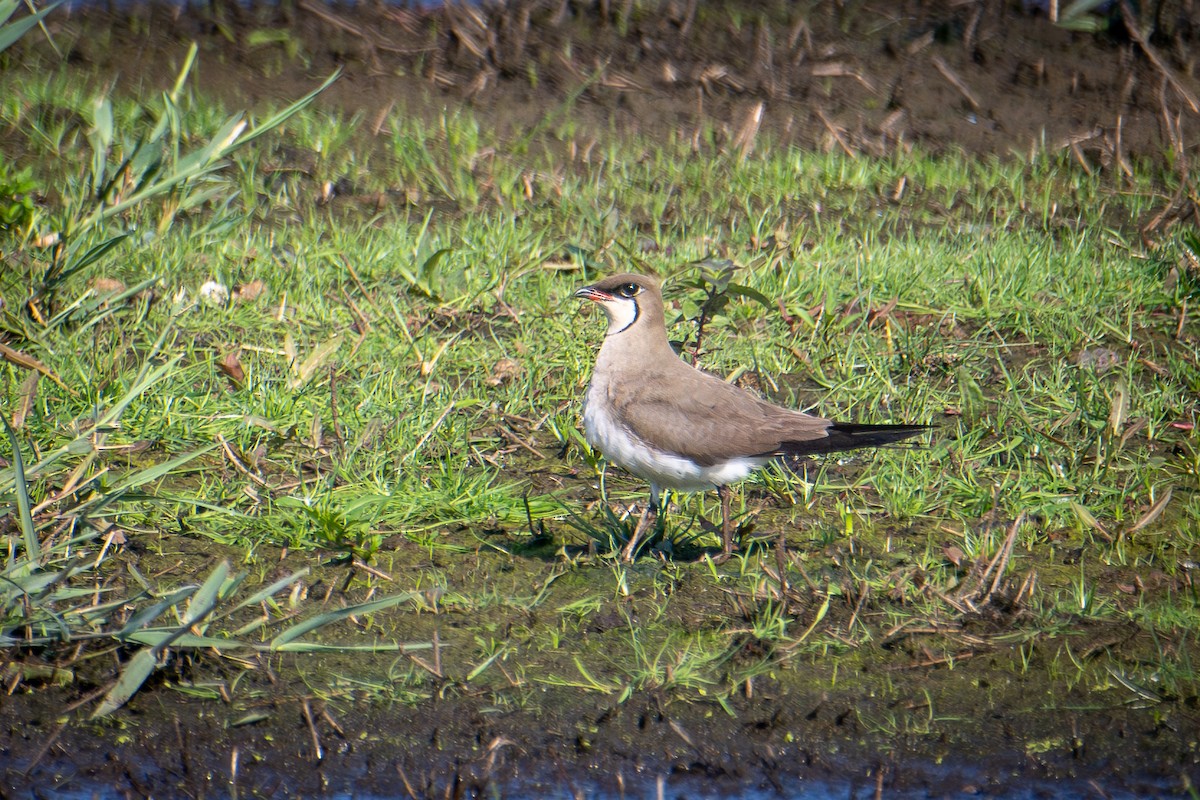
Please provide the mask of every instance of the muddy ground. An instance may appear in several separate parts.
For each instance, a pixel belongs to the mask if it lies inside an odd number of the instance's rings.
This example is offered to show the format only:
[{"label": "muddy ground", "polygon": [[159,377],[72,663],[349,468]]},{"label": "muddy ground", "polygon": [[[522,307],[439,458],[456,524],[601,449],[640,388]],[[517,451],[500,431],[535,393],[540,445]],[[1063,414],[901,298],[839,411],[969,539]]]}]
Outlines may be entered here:
[{"label": "muddy ground", "polygon": [[[314,662],[292,657],[259,658],[246,672],[217,658],[180,663],[156,680],[191,686],[191,693],[154,686],[108,722],[88,722],[69,716],[108,685],[112,656],[61,689],[26,684],[0,700],[0,783],[6,796],[111,793],[115,796],[356,796],[415,797],[653,795],[661,775],[671,797],[727,796],[758,790],[771,797],[828,789],[837,796],[1063,796],[1151,796],[1180,793],[1200,775],[1200,711],[1196,697],[1171,697],[1168,703],[1096,700],[1087,687],[1045,683],[1045,671],[1015,669],[1013,648],[975,646],[952,666],[921,644],[900,640],[864,657],[854,679],[788,670],[763,674],[730,701],[730,709],[672,691],[642,691],[627,699],[545,685],[480,685],[430,675],[416,699],[385,692],[310,690],[306,681],[281,677]],[[1139,159],[1183,169],[1195,154],[1198,16],[1193,1],[1143,4],[1141,27],[1120,3],[1095,19],[1107,32],[1082,34],[1051,23],[1037,2],[827,2],[799,11],[789,2],[733,5],[667,1],[659,14],[627,14],[623,2],[523,2],[502,10],[328,6],[304,1],[271,9],[246,9],[235,3],[183,10],[152,7],[59,15],[50,27],[79,75],[132,92],[165,89],[191,40],[201,43],[197,88],[226,97],[232,107],[295,98],[339,65],[346,74],[319,102],[362,115],[367,128],[392,107],[431,117],[464,105],[501,132],[523,133],[550,115],[569,112],[595,140],[619,132],[691,134],[713,121],[730,148],[761,146],[766,134],[800,146],[881,155],[905,146],[996,156],[1063,151],[1090,170],[1123,170]],[[457,565],[438,557],[451,585],[514,571],[544,578],[543,560],[484,551]],[[1075,648],[1085,658],[1111,647],[1153,650],[1141,630],[1083,625]],[[318,688],[334,673],[388,674],[390,656],[364,656],[301,668]],[[307,64],[278,48],[249,46],[239,30],[286,27],[298,42]],[[425,641],[471,623],[452,614],[423,616],[402,638]],[[619,609],[607,606],[579,635],[603,645]],[[431,566],[414,556],[393,568],[398,581]],[[1006,620],[974,620],[982,639]],[[44,46],[32,41],[21,56],[50,58]],[[237,681],[237,703],[224,702],[221,687]],[[212,560],[214,546],[205,541],[190,548]],[[857,610],[832,609],[834,625]],[[1186,203],[1171,212],[1181,219],[1195,213]],[[932,649],[940,653],[956,647],[950,638]]]},{"label": "muddy ground", "polygon": [[[362,115],[368,127],[394,108],[430,118],[464,105],[503,133],[528,131],[546,118],[568,114],[599,139],[612,132],[661,134],[694,131],[705,122],[722,125],[730,146],[741,146],[756,129],[805,147],[885,154],[897,146],[1001,155],[1069,151],[1090,168],[1124,168],[1138,158],[1159,161],[1167,149],[1194,154],[1198,119],[1195,41],[1200,37],[1200,12],[1194,0],[1146,2],[1139,15],[1110,2],[1106,14],[1081,17],[1104,32],[1080,32],[1049,22],[1039,0],[928,2],[729,3],[663,2],[660,13],[624,12],[629,3],[522,0],[497,9],[454,6],[445,10],[332,6],[304,1],[274,9],[246,9],[233,2],[185,12],[140,5],[112,21],[90,13],[60,22],[58,44],[81,72],[130,90],[159,90],[172,78],[188,41],[200,42],[199,88],[227,97],[233,106],[297,98],[338,66],[347,73],[320,101]],[[286,45],[251,44],[245,32],[254,29],[287,30],[292,38]]]},{"label": "muddy ground", "polygon": [[[629,597],[611,597],[564,634],[572,643],[548,653],[537,644],[562,622],[554,607],[611,585],[608,569],[598,563],[565,570],[535,545],[501,536],[492,543],[510,549],[432,555],[399,536],[384,545],[396,554],[376,561],[401,586],[418,585],[420,575],[439,574],[449,587],[490,586],[514,596],[560,572],[549,603],[528,609],[444,606],[435,613],[380,615],[368,629],[329,631],[327,641],[441,641],[441,651],[400,654],[179,656],[117,714],[95,722],[86,716],[111,682],[118,652],[73,662],[74,680],[64,687],[28,680],[0,702],[0,748],[4,796],[229,797],[655,797],[661,779],[668,797],[1154,797],[1180,794],[1198,777],[1200,704],[1197,697],[1132,697],[1124,691],[1097,691],[1090,678],[1073,681],[1051,678],[1064,641],[1082,664],[1100,663],[1111,653],[1130,661],[1155,658],[1154,638],[1128,622],[1065,621],[1066,632],[1030,650],[1029,664],[1005,637],[1023,629],[1018,616],[995,604],[983,613],[877,638],[836,661],[780,658],[721,703],[689,687],[664,685],[622,696],[618,685],[605,692],[547,684],[550,674],[579,679],[570,662],[577,651],[591,664],[597,649],[628,660],[626,619],[654,613],[656,590],[669,585],[674,625],[711,628],[715,614],[735,621],[746,594],[731,601],[704,570],[644,559],[632,573]],[[214,543],[166,535],[125,555],[147,574],[194,575],[221,555]],[[315,567],[305,587],[312,602],[344,582],[347,567],[261,548],[259,562]],[[473,680],[464,676],[477,661],[472,638],[500,627],[517,646],[514,656]],[[886,604],[875,601],[834,603],[822,630],[852,632],[851,615],[880,632]],[[730,658],[746,664],[769,655],[772,643],[746,637]],[[789,607],[800,627],[815,621],[817,600],[805,598]],[[842,544],[813,563],[851,561],[849,549]],[[335,588],[329,606],[363,598],[361,585],[342,596]],[[1120,583],[1132,577],[1115,571],[1107,580]]]}]

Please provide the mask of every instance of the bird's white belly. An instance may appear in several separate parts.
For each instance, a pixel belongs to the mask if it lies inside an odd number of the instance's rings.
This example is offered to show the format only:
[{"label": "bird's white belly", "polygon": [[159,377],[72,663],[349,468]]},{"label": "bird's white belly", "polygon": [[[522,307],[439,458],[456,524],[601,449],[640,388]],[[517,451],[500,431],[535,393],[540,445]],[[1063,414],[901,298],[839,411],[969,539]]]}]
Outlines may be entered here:
[{"label": "bird's white belly", "polygon": [[743,479],[769,459],[744,457],[731,459],[705,467],[685,457],[658,449],[633,434],[613,417],[605,400],[604,390],[593,383],[589,388],[585,402],[583,418],[586,440],[610,461],[657,486],[683,491],[702,491],[734,483]]}]

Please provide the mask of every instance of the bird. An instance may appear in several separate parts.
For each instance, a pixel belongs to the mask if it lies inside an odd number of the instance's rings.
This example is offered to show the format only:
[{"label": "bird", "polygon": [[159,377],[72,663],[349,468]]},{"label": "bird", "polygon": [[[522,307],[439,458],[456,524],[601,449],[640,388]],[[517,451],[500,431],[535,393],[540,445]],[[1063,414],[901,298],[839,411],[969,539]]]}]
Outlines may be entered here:
[{"label": "bird", "polygon": [[623,562],[633,562],[643,533],[657,520],[664,489],[687,492],[717,490],[721,505],[722,563],[733,555],[734,533],[730,516],[730,487],[773,459],[887,445],[922,434],[931,426],[920,424],[887,425],[839,422],[776,405],[681,360],[668,341],[660,282],[647,275],[624,273],[602,279],[575,291],[574,297],[596,303],[606,314],[608,327],[598,352],[584,400],[582,419],[586,441],[609,461],[650,483],[650,503],[619,556]]}]

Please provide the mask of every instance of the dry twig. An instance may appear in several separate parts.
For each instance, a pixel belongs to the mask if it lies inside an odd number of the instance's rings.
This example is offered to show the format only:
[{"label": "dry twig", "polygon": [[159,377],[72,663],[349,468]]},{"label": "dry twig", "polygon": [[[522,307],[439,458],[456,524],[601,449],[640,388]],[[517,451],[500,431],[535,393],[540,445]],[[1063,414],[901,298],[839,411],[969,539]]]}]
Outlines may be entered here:
[{"label": "dry twig", "polygon": [[815,108],[818,117],[825,126],[832,137],[848,156],[853,158],[859,154],[851,148],[839,131],[823,112],[820,108]]},{"label": "dry twig", "polygon": [[971,107],[976,111],[980,110],[981,106],[979,102],[964,81],[955,73],[951,69],[945,61],[938,55],[932,55],[931,61],[940,74],[963,96]]},{"label": "dry twig", "polygon": [[1130,36],[1139,46],[1150,61],[1163,75],[1165,79],[1188,104],[1193,114],[1200,114],[1200,102],[1197,98],[1179,79],[1145,38],[1138,25],[1138,21],[1130,5],[1128,0],[1121,0],[1121,9],[1123,21]]}]

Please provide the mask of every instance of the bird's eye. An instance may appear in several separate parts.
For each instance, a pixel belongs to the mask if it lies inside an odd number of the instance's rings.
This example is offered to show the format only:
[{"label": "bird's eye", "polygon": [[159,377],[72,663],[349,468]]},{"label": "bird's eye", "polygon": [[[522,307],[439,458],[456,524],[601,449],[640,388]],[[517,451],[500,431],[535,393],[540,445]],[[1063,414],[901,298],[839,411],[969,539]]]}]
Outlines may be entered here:
[{"label": "bird's eye", "polygon": [[617,291],[622,297],[629,298],[635,297],[641,290],[637,284],[630,282],[620,286]]}]

